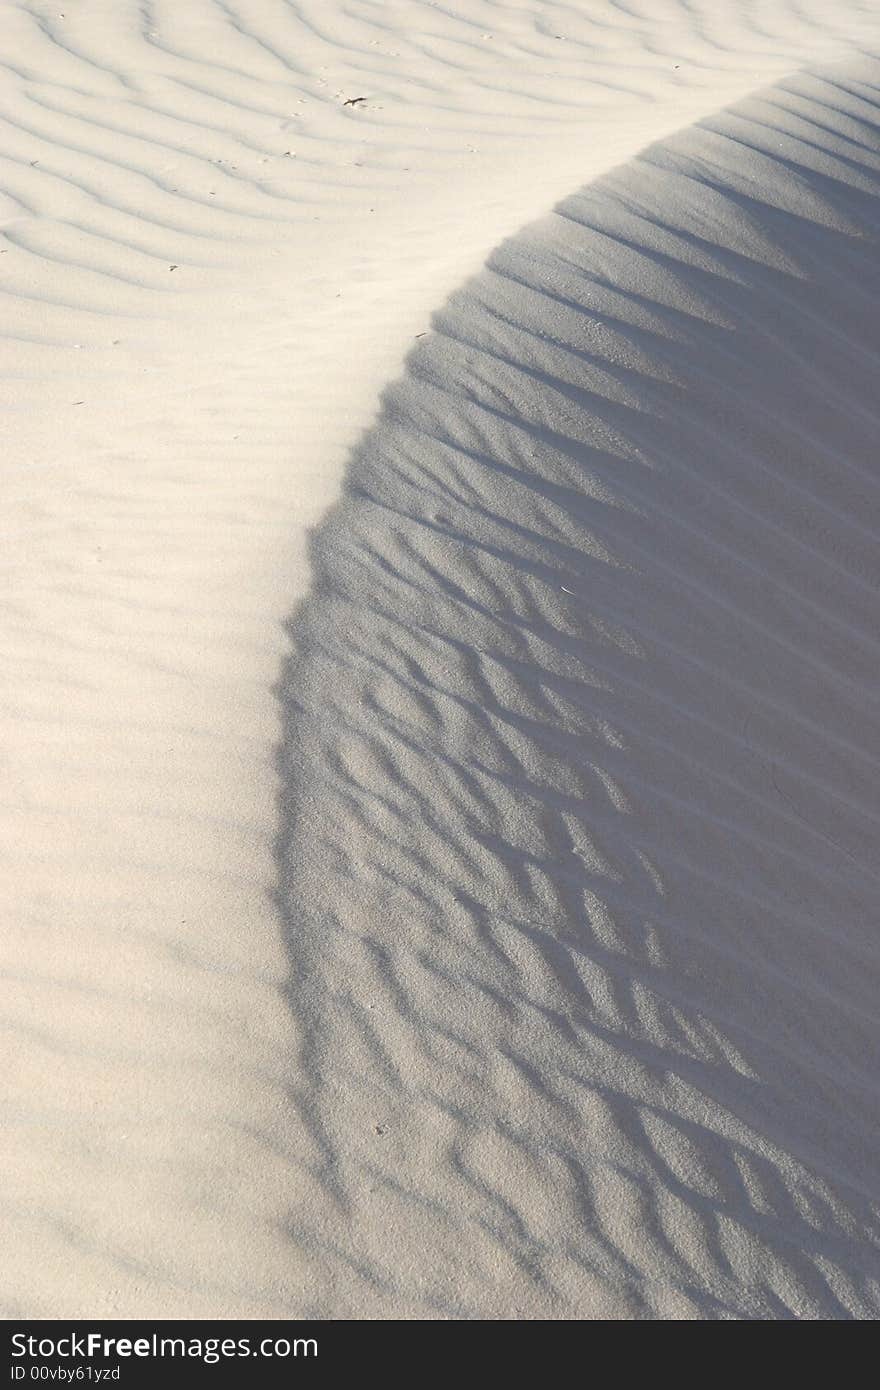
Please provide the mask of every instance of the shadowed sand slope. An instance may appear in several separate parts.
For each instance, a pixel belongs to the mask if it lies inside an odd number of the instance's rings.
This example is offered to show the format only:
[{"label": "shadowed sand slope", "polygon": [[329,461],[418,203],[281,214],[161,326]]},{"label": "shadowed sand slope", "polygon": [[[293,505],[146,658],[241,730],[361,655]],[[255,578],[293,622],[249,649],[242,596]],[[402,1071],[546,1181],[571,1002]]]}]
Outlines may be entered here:
[{"label": "shadowed sand slope", "polygon": [[880,1314],[880,942],[877,925],[878,581],[877,368],[880,357],[880,65],[865,63],[791,79],[658,145],[580,192],[508,243],[438,314],[350,462],[344,497],[313,535],[314,587],[293,621],[294,651],[281,687],[286,719],[281,887],[291,963],[290,1001],[301,1053],[293,1097],[307,1123],[290,1225],[324,1315],[845,1318]]}]

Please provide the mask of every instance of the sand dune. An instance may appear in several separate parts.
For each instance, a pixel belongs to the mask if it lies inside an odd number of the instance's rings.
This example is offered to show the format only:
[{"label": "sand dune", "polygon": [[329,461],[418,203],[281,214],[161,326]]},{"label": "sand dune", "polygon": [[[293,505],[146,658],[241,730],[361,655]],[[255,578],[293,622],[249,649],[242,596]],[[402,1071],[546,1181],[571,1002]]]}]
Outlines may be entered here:
[{"label": "sand dune", "polygon": [[302,1030],[298,1099],[312,1135],[309,1187],[291,1229],[325,1272],[328,1306],[349,1312],[455,1316],[876,1317],[880,1308],[880,1060],[876,757],[879,746],[876,621],[880,492],[876,470],[880,187],[880,66],[794,78],[647,151],[504,245],[437,316],[351,463],[344,499],[314,535],[315,588],[294,622],[295,647],[286,681],[288,787],[285,882],[294,1015]]},{"label": "sand dune", "polygon": [[[874,6],[860,3],[415,0],[15,0],[0,14],[0,375],[4,402],[3,821],[4,1138],[0,1151],[7,1316],[867,1315],[877,1306],[870,1212],[877,1192],[872,1040],[870,633],[876,527],[872,389],[876,74],[852,53],[880,51]],[[775,81],[733,114],[709,114]],[[823,77],[789,76],[821,60]]]}]

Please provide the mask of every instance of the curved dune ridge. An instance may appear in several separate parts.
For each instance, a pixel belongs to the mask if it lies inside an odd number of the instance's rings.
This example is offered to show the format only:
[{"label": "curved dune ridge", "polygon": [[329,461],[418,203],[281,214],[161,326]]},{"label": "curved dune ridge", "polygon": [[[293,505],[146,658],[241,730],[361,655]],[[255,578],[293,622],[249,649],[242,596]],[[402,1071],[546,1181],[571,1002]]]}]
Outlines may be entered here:
[{"label": "curved dune ridge", "polygon": [[[873,0],[137,0],[9,0],[0,7],[0,391],[3,407],[4,600],[0,610],[3,796],[0,847],[4,1131],[0,1151],[4,1315],[52,1317],[252,1317],[467,1308],[602,1309],[603,1292],[566,1294],[562,1273],[510,1271],[514,1237],[495,1231],[521,1222],[523,1251],[541,1227],[531,1214],[494,1186],[459,1210],[473,1162],[422,1132],[424,1163],[443,1162],[423,1186],[413,1150],[395,1259],[369,1242],[398,1240],[382,1177],[352,1197],[364,1164],[402,1161],[386,1119],[369,1114],[358,1159],[308,1016],[324,1007],[321,973],[309,991],[292,941],[324,892],[329,910],[343,879],[330,861],[340,805],[305,766],[299,783],[276,751],[291,710],[273,692],[289,646],[284,622],[309,590],[308,534],[337,499],[348,459],[433,311],[515,231],[646,146],[802,66],[880,52],[880,24]],[[611,606],[634,594],[635,573],[610,557],[635,543],[640,487],[656,486],[658,542],[678,514],[651,446],[655,413],[686,377],[693,324],[691,272],[641,350],[660,378],[638,388],[648,463],[607,483],[609,538],[589,552]],[[467,332],[498,380],[480,334],[500,334],[498,311],[472,298],[505,285],[510,384],[522,406],[530,314],[569,326],[585,291],[576,251],[566,280],[543,231],[508,245],[523,286],[493,272],[467,292]],[[646,786],[668,785],[659,760],[673,756],[673,733],[626,710],[644,686],[673,718],[642,623],[622,612],[615,626],[636,644],[626,660],[600,632],[615,734],[603,759],[636,759]],[[811,873],[838,841],[856,856],[849,802],[818,822],[800,776],[821,754],[796,747],[773,760],[769,806],[821,842]],[[855,91],[845,75],[790,135],[798,159],[838,138],[847,183],[870,158],[864,103],[838,136]],[[466,1251],[436,1247],[445,1275],[423,1274],[411,1216],[418,1209],[435,1234],[445,1221],[438,1183],[471,1236],[487,1222],[486,1251],[450,1293]],[[507,443],[493,475],[538,551],[575,487],[547,500],[516,478]],[[464,804],[443,833],[468,845],[435,879],[470,894],[503,851],[474,838],[481,826]],[[297,841],[278,908],[278,785],[313,803],[323,849]],[[526,379],[562,439],[585,386],[576,373],[562,411],[559,345]],[[655,259],[604,329],[619,372],[637,376],[620,338],[659,280]],[[824,357],[808,405],[771,469],[817,446]],[[447,429],[490,418],[451,375],[433,396]],[[633,887],[661,932],[660,893],[676,880],[660,854]],[[679,183],[642,163],[637,184],[677,226]],[[597,752],[594,792],[609,778],[600,836],[636,834]],[[748,510],[732,508],[715,575],[738,575]],[[585,256],[609,256],[609,297],[623,252],[615,227],[573,238]],[[694,682],[689,711],[715,691],[716,649],[697,671],[684,646],[676,680]],[[837,312],[825,322],[845,392],[862,381]],[[840,557],[841,583],[871,516],[850,479],[840,493],[857,526]],[[379,909],[399,952],[410,938],[378,898],[358,901],[362,935]],[[838,503],[817,512],[810,548],[835,545]],[[728,515],[710,484],[687,537]],[[413,363],[458,365],[444,336],[431,335]],[[768,746],[767,701],[743,725],[743,746]],[[496,521],[482,565],[527,538]],[[825,645],[832,591],[821,578],[821,649],[839,681],[838,648]],[[743,386],[734,354],[722,404],[736,427]],[[702,452],[719,467],[738,440],[706,428]],[[695,722],[693,760],[722,759],[725,748]],[[773,502],[803,500],[802,526],[818,484],[810,473]],[[523,828],[493,834],[530,845],[536,819],[517,790]],[[430,535],[448,549],[456,524],[442,501]],[[761,606],[770,633],[790,591],[777,586]],[[473,1077],[498,1057],[490,1033],[474,1053]],[[771,96],[761,118],[762,139],[776,139],[780,116]],[[754,522],[756,553],[788,521]],[[405,1074],[415,1080],[436,1035],[427,1031]],[[468,1133],[473,1078],[449,1133]],[[436,843],[411,862],[427,878],[441,857]],[[743,145],[741,177],[772,178]],[[414,1020],[440,1007],[431,991],[413,996]],[[700,341],[701,381],[725,374]],[[840,303],[850,305],[846,240],[839,271]],[[308,641],[302,683],[323,680]],[[489,762],[498,809],[512,793],[498,772]],[[862,920],[837,897],[840,932]],[[382,723],[377,713],[361,752],[371,757]],[[541,686],[542,711],[570,697]],[[443,321],[465,338],[456,299]],[[736,776],[762,778],[754,751]],[[502,437],[504,378],[491,437]],[[513,698],[492,666],[497,704]],[[665,580],[690,573],[687,550]],[[644,228],[633,208],[633,261]],[[428,759],[427,797],[443,772]],[[354,565],[349,526],[339,564]],[[772,849],[772,872],[783,876],[789,861]],[[700,188],[704,219],[719,202]],[[792,626],[793,660],[808,637]],[[596,901],[611,903],[603,869]],[[315,597],[301,621],[319,622]]]},{"label": "curved dune ridge", "polygon": [[282,685],[286,724],[282,882],[300,1059],[291,1084],[310,1141],[294,1191],[290,1238],[309,1257],[317,1304],[329,1316],[875,1318],[880,1312],[880,950],[876,856],[878,715],[876,611],[880,528],[876,386],[880,349],[880,63],[796,76],[648,149],[506,243],[436,316],[350,463],[343,498],[312,538],[313,589],[293,621],[294,650]]}]

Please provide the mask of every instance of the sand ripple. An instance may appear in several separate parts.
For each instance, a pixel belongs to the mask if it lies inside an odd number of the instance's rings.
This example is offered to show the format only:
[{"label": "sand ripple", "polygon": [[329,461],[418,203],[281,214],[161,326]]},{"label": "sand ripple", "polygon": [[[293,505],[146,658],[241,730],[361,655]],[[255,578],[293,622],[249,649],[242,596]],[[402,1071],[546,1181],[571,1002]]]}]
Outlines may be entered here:
[{"label": "sand ripple", "polygon": [[877,597],[880,494],[876,466],[880,191],[879,68],[866,65],[791,79],[658,145],[573,197],[511,241],[436,316],[350,464],[344,498],[313,536],[314,589],[293,622],[295,649],[285,680],[287,793],[282,857],[293,1013],[302,1035],[295,1092],[312,1139],[306,1200],[296,1201],[290,1236],[310,1257],[330,1315],[875,1318],[880,1310],[880,941],[877,934]]}]

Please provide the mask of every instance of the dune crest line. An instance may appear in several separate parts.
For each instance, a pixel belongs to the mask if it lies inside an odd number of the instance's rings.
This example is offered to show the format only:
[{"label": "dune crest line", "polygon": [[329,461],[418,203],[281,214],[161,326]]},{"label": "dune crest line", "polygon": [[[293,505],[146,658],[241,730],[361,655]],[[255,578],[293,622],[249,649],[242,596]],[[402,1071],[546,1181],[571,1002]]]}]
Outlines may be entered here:
[{"label": "dune crest line", "polygon": [[[863,0],[515,0],[75,0],[16,0],[0,7],[0,365],[4,415],[3,826],[0,836],[5,1128],[0,1160],[5,1267],[0,1304],[8,1315],[47,1318],[276,1317],[399,1304],[400,1262],[387,1270],[363,1230],[369,1212],[344,1217],[353,1170],[335,1120],[319,1143],[321,1070],[302,1072],[311,1036],[275,908],[280,705],[273,691],[288,648],[285,621],[309,589],[308,534],[334,502],[350,455],[416,340],[430,348],[433,412],[460,419],[461,377],[438,370],[429,317],[513,233],[646,147],[794,71],[880,51],[878,13]],[[872,513],[791,474],[787,503],[806,519],[793,565],[817,548],[855,605],[845,611],[817,578],[790,642],[808,642],[808,610],[830,635],[809,648],[823,682],[851,643],[857,605],[869,603]],[[625,803],[649,775],[639,681],[676,710],[677,689],[640,667],[604,669],[594,650],[595,680],[609,683],[620,747],[594,759],[596,792],[627,846],[638,828]],[[839,775],[774,740],[765,794],[843,867],[862,852],[832,799]],[[536,491],[529,434],[498,451],[487,437],[498,472],[537,548],[521,611],[548,566],[544,529],[585,490],[583,468]],[[524,408],[522,323],[551,336],[569,284],[527,249],[515,272],[525,284],[498,303],[510,320],[512,405]],[[669,335],[689,333],[688,311],[655,349],[609,348],[628,367],[655,469],[654,419],[684,374],[720,375],[693,350],[676,366]],[[869,106],[844,128],[833,84],[804,107],[793,156],[826,138],[830,105],[840,160],[873,158]],[[731,499],[735,536],[728,536],[710,485],[687,519],[697,539],[708,516],[717,566],[761,563],[742,543],[752,497]],[[560,449],[581,447],[565,420],[583,391],[579,373],[561,378],[541,339],[530,390],[547,399]],[[834,313],[825,319],[857,423],[867,357],[850,372],[851,341]],[[685,633],[664,629],[667,655],[695,685],[715,677]],[[607,486],[615,523],[636,525],[642,485],[618,471]],[[530,1307],[594,1307],[583,1293],[552,1295],[544,1273],[507,1302]],[[613,613],[625,585],[590,607],[591,619],[642,643],[638,612]],[[574,228],[573,315],[581,314],[577,256],[589,236],[617,277],[616,223],[605,240]],[[786,700],[743,716],[742,744],[762,750]],[[503,703],[535,663],[519,671],[468,656]],[[751,377],[733,363],[719,408],[736,430]],[[642,830],[639,894],[673,881]],[[818,721],[818,737],[851,761],[862,726]],[[432,1282],[405,1295],[417,1308],[447,1310],[456,1300]],[[619,543],[590,512],[597,577]],[[812,425],[783,410],[783,465]],[[505,419],[507,382],[490,359],[493,420]],[[788,589],[776,583],[763,631],[777,634]],[[509,528],[488,535],[489,596]],[[650,501],[665,535],[678,502],[657,489]],[[782,320],[780,343],[795,374],[808,371]],[[707,742],[719,721],[700,724],[701,694],[682,707]],[[657,729],[657,778],[679,737]],[[470,825],[489,833],[470,813],[454,835],[468,865]],[[334,1240],[362,1273],[340,1283]],[[704,583],[688,559],[663,582]],[[443,320],[462,340],[483,315]],[[629,748],[636,762],[618,791],[615,766]],[[788,520],[762,511],[763,540]],[[580,590],[563,578],[558,601],[581,602]],[[863,813],[867,792],[847,783],[847,796]],[[777,139],[777,114],[762,113],[768,141]],[[589,851],[572,831],[574,869]],[[480,452],[455,430],[449,447]],[[738,850],[747,884],[752,848]],[[700,448],[717,451],[712,423]]]},{"label": "dune crest line", "polygon": [[880,191],[880,63],[866,60],[790,78],[648,149],[507,242],[439,312],[350,461],[343,498],[312,534],[313,588],[291,621],[292,653],[283,678],[285,792],[278,865],[300,1059],[291,1088],[304,1131],[289,1226],[320,1312],[327,1316],[873,1318],[880,1312],[880,942],[877,931],[877,598],[880,489],[876,466]]}]

